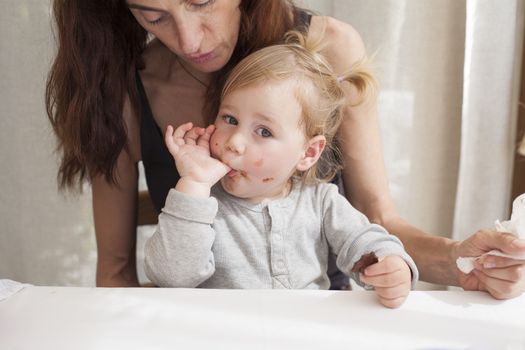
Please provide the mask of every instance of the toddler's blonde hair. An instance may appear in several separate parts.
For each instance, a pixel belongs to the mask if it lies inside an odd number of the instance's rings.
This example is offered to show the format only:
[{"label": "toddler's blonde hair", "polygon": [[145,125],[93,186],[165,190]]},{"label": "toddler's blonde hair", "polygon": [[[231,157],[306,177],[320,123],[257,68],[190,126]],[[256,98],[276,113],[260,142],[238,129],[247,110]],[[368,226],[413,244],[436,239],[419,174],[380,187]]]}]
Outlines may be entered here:
[{"label": "toddler's blonde hair", "polygon": [[314,183],[330,181],[342,167],[342,158],[336,140],[337,131],[342,121],[343,115],[343,108],[350,103],[342,87],[342,82],[346,81],[354,86],[357,92],[357,101],[351,105],[358,105],[375,97],[376,83],[372,74],[368,68],[366,58],[354,64],[347,72],[337,76],[320,52],[323,46],[322,41],[323,33],[316,38],[306,37],[302,32],[292,31],[286,34],[284,44],[273,45],[259,50],[246,57],[233,69],[224,85],[221,96],[221,101],[229,94],[236,90],[246,87],[273,81],[291,80],[295,82],[295,95],[302,108],[302,116],[299,127],[303,129],[306,139],[312,138],[317,135],[324,135],[326,139],[326,147],[319,161],[307,171],[295,174],[305,183]]}]

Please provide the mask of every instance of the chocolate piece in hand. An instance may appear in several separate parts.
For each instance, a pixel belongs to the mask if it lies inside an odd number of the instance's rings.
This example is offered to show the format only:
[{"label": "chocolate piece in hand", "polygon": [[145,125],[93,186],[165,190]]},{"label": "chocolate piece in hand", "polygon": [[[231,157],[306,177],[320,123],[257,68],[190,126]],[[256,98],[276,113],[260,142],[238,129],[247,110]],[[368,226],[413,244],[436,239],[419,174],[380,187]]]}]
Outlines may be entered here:
[{"label": "chocolate piece in hand", "polygon": [[351,272],[362,273],[364,273],[364,270],[369,266],[378,262],[378,259],[374,252],[370,252],[372,253],[365,254],[356,262],[351,270]]}]

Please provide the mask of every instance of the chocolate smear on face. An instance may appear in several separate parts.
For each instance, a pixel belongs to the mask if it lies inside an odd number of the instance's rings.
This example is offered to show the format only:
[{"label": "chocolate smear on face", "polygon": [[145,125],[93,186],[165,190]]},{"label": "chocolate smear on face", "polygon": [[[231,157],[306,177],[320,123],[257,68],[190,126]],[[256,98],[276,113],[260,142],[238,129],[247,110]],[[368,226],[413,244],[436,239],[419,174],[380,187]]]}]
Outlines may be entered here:
[{"label": "chocolate smear on face", "polygon": [[374,252],[370,252],[372,253],[365,254],[355,263],[351,270],[352,272],[359,273],[364,273],[364,270],[369,266],[378,262],[378,259]]}]

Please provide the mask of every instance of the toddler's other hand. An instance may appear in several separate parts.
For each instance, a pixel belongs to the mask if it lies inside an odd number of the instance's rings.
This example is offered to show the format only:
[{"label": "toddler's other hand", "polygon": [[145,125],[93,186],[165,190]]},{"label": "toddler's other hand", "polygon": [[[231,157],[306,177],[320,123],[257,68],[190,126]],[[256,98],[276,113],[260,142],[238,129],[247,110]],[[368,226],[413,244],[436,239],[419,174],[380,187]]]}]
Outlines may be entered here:
[{"label": "toddler's other hand", "polygon": [[364,274],[360,275],[361,282],[373,286],[381,304],[389,308],[396,308],[403,304],[409,294],[411,287],[411,271],[407,263],[399,256],[392,255],[385,257],[378,262],[366,268]]}]

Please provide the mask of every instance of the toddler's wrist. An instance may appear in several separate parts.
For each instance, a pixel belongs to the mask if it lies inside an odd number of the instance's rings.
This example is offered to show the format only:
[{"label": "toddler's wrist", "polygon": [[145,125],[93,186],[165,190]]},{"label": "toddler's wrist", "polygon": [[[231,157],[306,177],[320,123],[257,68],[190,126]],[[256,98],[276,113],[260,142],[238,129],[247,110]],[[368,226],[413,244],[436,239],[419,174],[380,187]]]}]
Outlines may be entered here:
[{"label": "toddler's wrist", "polygon": [[175,187],[175,190],[179,192],[198,197],[210,197],[211,185],[206,183],[199,182],[187,177],[180,178]]}]

